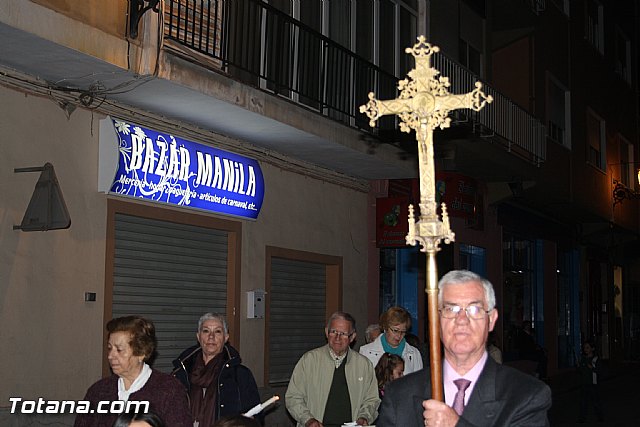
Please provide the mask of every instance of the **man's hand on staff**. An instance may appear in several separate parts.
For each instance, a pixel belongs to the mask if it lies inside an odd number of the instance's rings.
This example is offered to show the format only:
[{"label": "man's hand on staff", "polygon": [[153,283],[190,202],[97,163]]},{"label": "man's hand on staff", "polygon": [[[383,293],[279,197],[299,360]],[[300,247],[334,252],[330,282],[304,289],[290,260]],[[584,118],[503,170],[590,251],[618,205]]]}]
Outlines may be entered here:
[{"label": "man's hand on staff", "polygon": [[454,410],[443,402],[431,399],[429,400],[423,401],[424,413],[423,411],[424,425],[430,427],[454,427],[460,418]]}]

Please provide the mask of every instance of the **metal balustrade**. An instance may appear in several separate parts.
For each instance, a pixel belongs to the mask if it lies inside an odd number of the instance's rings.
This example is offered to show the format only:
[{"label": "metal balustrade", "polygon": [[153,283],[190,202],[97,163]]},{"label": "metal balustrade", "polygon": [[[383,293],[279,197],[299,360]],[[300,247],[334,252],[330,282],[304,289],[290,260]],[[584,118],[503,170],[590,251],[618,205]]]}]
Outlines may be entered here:
[{"label": "metal balustrade", "polygon": [[[508,149],[538,164],[546,159],[546,128],[539,120],[489,85],[483,82],[483,92],[493,97],[493,102],[485,108],[478,112],[464,110],[461,114],[467,116],[475,124],[481,125],[485,134],[494,134],[502,138]],[[474,89],[475,82],[481,79],[440,52],[433,55],[432,65],[439,70],[441,76],[448,77],[451,84],[450,93],[467,93]]]},{"label": "metal balustrade", "polygon": [[[359,105],[366,103],[368,92],[374,92],[379,100],[396,98],[398,78],[325,36],[270,5],[257,0],[230,1],[220,0],[165,0],[164,17],[164,38],[205,56],[206,64],[244,83],[276,94],[345,124],[372,133],[397,130],[396,119],[391,116],[380,118],[377,129],[371,129],[365,116],[359,112]],[[545,128],[539,121],[489,86],[485,86],[485,92],[495,97],[493,104],[479,112],[463,112],[474,125],[478,124],[486,136],[497,135],[506,141],[507,148],[537,164],[545,159]],[[469,92],[479,78],[440,52],[434,56],[434,65],[452,82],[451,93]]]}]

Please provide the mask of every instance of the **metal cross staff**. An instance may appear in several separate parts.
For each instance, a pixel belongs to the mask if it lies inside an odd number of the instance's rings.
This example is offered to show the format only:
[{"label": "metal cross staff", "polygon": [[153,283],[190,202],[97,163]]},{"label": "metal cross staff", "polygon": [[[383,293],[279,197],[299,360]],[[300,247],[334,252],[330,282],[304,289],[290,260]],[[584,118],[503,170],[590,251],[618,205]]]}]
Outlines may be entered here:
[{"label": "metal cross staff", "polygon": [[369,126],[374,127],[377,119],[385,115],[396,114],[401,118],[400,127],[401,131],[409,133],[411,129],[415,130],[418,144],[418,153],[420,184],[419,221],[415,222],[413,205],[409,205],[409,231],[406,237],[407,244],[414,246],[419,242],[421,246],[421,251],[428,253],[427,274],[428,315],[429,327],[430,363],[432,385],[432,398],[443,401],[441,348],[440,341],[437,284],[438,279],[435,258],[441,239],[447,244],[454,241],[455,235],[451,229],[445,204],[442,202],[442,221],[438,220],[435,190],[435,172],[433,154],[433,129],[438,128],[443,129],[449,127],[451,119],[447,116],[451,110],[466,108],[478,111],[494,99],[481,91],[482,86],[481,82],[476,82],[474,90],[466,94],[457,95],[448,93],[449,79],[440,75],[439,71],[431,66],[431,56],[440,49],[426,42],[424,36],[418,36],[418,42],[411,48],[406,48],[405,52],[415,57],[415,68],[408,73],[409,78],[399,82],[398,87],[400,94],[397,99],[383,101],[375,99],[374,93],[368,93],[369,103],[360,106],[360,112],[365,114],[370,118]]}]

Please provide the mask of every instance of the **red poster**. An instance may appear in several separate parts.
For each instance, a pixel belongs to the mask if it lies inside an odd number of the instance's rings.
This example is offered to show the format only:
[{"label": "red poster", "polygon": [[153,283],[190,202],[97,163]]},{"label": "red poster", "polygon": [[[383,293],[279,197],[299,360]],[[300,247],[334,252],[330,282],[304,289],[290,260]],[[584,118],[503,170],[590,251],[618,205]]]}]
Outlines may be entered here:
[{"label": "red poster", "polygon": [[479,194],[477,183],[475,179],[460,174],[447,172],[436,173],[436,201],[440,213],[440,206],[443,201],[446,205],[449,216],[454,217],[460,217],[469,220],[479,220],[482,216],[482,200]]}]

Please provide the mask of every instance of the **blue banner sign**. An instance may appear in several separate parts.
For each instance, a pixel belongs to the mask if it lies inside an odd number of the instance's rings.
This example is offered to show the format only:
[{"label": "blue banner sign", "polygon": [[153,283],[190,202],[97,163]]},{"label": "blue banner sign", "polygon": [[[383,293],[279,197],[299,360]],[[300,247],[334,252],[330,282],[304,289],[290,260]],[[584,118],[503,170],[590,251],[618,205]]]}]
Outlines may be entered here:
[{"label": "blue banner sign", "polygon": [[257,219],[263,200],[264,192],[264,180],[258,161],[173,136],[120,120],[109,118],[101,122],[99,189],[115,194],[252,219]]}]

